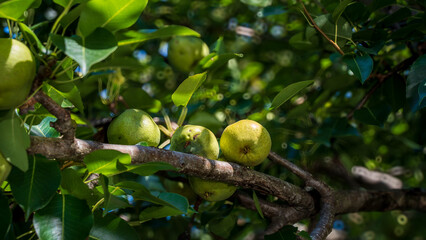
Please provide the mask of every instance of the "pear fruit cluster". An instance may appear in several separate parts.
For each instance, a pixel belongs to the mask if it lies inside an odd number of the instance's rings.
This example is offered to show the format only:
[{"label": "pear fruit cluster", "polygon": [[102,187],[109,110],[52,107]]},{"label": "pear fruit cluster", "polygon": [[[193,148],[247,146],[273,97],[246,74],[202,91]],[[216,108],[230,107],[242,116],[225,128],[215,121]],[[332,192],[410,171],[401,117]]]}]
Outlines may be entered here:
[{"label": "pear fruit cluster", "polygon": [[[258,165],[265,160],[271,149],[271,139],[267,130],[260,124],[251,120],[242,120],[228,126],[224,131],[220,139],[220,147],[214,134],[208,129],[202,126],[190,125],[183,126],[177,129],[172,138],[170,150],[194,154],[214,160],[235,162],[245,166],[252,167]],[[237,188],[236,187],[225,183],[206,180],[196,177],[189,177],[190,184],[195,193],[204,199],[210,201],[221,201],[226,199],[233,195]],[[222,150],[223,157],[219,158],[219,149]]]},{"label": "pear fruit cluster", "polygon": [[21,42],[13,39],[5,38],[0,38],[0,110],[12,109],[18,106],[24,102],[31,88],[36,72],[36,65],[35,60],[31,52],[27,46]]}]

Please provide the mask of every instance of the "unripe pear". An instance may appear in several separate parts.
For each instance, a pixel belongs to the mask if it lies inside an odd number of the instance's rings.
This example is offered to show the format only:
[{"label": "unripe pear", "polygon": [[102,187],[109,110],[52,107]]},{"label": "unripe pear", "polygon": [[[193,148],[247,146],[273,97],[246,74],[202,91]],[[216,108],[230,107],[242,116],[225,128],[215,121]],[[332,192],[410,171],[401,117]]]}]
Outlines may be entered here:
[{"label": "unripe pear", "polygon": [[220,139],[220,147],[225,158],[229,161],[239,163],[239,164],[252,167],[258,165],[264,161],[270,152],[272,143],[268,131],[260,124],[251,120],[241,120],[233,124],[232,124],[225,128]]}]

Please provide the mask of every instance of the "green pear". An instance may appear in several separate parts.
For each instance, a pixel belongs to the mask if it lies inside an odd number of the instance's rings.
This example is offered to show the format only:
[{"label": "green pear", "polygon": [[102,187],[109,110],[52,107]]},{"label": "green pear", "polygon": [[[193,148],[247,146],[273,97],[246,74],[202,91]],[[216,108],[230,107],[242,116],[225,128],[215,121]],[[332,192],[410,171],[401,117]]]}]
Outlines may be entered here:
[{"label": "green pear", "polygon": [[12,168],[11,164],[5,159],[1,153],[0,154],[0,186],[2,186],[3,180],[4,182],[7,178]]},{"label": "green pear", "polygon": [[191,72],[197,65],[200,60],[209,54],[209,49],[207,45],[199,38],[191,36],[176,36],[169,41],[168,48],[168,60],[171,65],[177,70],[182,72],[187,73]]},{"label": "green pear", "polygon": [[[219,146],[215,135],[208,129],[202,126],[190,125],[186,125],[178,128],[172,137],[170,149],[171,150],[194,154],[214,160],[218,159],[219,151]],[[210,201],[221,201],[226,199],[232,195],[236,191],[237,187],[224,183],[206,180],[196,177],[189,177],[190,184],[195,193],[204,199]]]},{"label": "green pear", "polygon": [[251,120],[241,120],[233,124],[232,124],[225,128],[220,139],[220,147],[225,158],[229,161],[235,162],[250,167],[258,165],[264,161],[268,155],[271,149],[271,139],[267,130],[260,124]]},{"label": "green pear", "polygon": [[1,38],[0,43],[0,110],[11,109],[16,107],[24,102],[31,88],[36,72],[36,65],[35,60],[31,52],[26,45],[19,41],[13,39]]},{"label": "green pear", "polygon": [[233,195],[237,188],[236,186],[230,185],[225,183],[206,180],[196,177],[189,177],[189,179],[191,186],[195,193],[204,199],[208,201],[221,201],[226,199]]},{"label": "green pear", "polygon": [[112,121],[108,128],[107,135],[109,143],[117,144],[132,145],[142,142],[146,142],[150,146],[157,147],[160,141],[161,134],[158,126],[153,120],[149,114],[142,110],[136,109],[129,109],[125,111]]},{"label": "green pear", "polygon": [[191,125],[186,125],[178,128],[172,136],[171,141],[170,150],[193,154],[208,158],[214,160],[218,158],[219,152],[219,146],[216,138],[214,134],[210,130],[206,128],[201,126]]}]

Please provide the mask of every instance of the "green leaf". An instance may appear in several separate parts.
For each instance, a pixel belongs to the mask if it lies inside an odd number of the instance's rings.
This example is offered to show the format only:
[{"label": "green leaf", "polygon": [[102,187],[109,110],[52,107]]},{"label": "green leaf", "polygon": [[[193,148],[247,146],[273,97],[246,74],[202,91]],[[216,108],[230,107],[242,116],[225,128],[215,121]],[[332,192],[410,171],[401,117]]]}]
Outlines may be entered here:
[{"label": "green leaf", "polygon": [[151,192],[144,186],[135,182],[122,181],[116,184],[115,186],[135,191],[132,195],[135,200],[142,200],[150,202],[155,204],[172,207],[178,210],[182,213],[187,213],[189,206],[188,200],[184,197],[178,194],[174,193],[162,193],[157,197],[151,194]]},{"label": "green leaf", "polygon": [[261,217],[263,220],[264,218],[264,216],[260,206],[259,200],[254,190],[253,191],[253,198],[255,205],[256,209]]},{"label": "green leaf", "polygon": [[12,215],[11,211],[9,207],[8,199],[5,195],[4,196],[2,191],[0,191],[0,235],[0,239],[7,239],[6,236],[10,229],[12,221]]},{"label": "green leaf", "polygon": [[118,151],[112,150],[97,150],[87,155],[84,159],[84,161],[90,173],[100,173],[106,176],[110,176],[118,174],[127,171],[127,169],[123,164],[131,164],[131,159],[130,155],[122,153]]},{"label": "green leaf", "polygon": [[[350,25],[347,21],[342,18],[338,19],[336,24],[335,24],[331,18],[330,14],[326,14],[316,17],[314,20],[318,26],[327,35],[334,41],[335,36],[347,40],[351,39],[352,35],[352,29]],[[337,35],[336,32],[336,26],[337,24]],[[339,46],[341,45],[340,43]]]},{"label": "green leaf", "polygon": [[82,12],[84,4],[83,6],[82,4],[74,8],[70,11],[61,19],[60,24],[61,24],[63,28],[68,28],[76,19],[80,17],[81,12]]},{"label": "green leaf", "polygon": [[129,27],[135,23],[146,6],[148,1],[144,0],[92,0],[84,4],[84,8],[81,13],[78,25],[78,31],[84,36],[88,36],[99,27],[105,28],[112,32]]},{"label": "green leaf", "polygon": [[30,146],[30,140],[29,136],[26,132],[25,127],[21,126],[21,122],[19,118],[12,109],[5,117],[0,119],[0,139],[7,139],[7,141],[4,140],[0,141],[0,151],[6,159],[8,161],[13,165],[17,167],[23,171],[27,171],[28,167],[28,161],[26,149]]},{"label": "green leaf", "polygon": [[153,32],[144,32],[132,31],[128,31],[123,34],[124,39],[120,40],[118,44],[119,46],[139,43],[146,42],[144,41],[155,39],[161,39],[168,38],[174,36],[191,36],[200,37],[199,33],[187,27],[174,25],[170,25],[159,29]]},{"label": "green leaf", "polygon": [[93,191],[89,189],[88,185],[84,183],[82,179],[80,174],[75,170],[71,168],[67,168],[62,171],[62,180],[61,182],[62,194],[69,194],[79,199],[86,200],[87,200],[89,204],[94,204],[96,198]]},{"label": "green leaf", "polygon": [[112,53],[117,49],[117,43],[113,34],[105,29],[99,28],[86,38],[82,38],[78,36],[68,37],[63,37],[59,35],[52,35],[50,36],[53,43],[68,56],[74,60],[80,65],[81,71],[85,76],[92,65],[101,61],[108,57]]},{"label": "green leaf", "polygon": [[202,67],[204,69],[214,70],[228,63],[228,61],[234,58],[239,57],[243,57],[243,54],[231,53],[227,53],[219,54],[214,53],[210,54],[201,60],[199,63]]},{"label": "green leaf", "polygon": [[291,84],[286,87],[279,92],[272,101],[271,108],[272,109],[276,108],[280,106],[292,97],[305,88],[314,82],[313,80],[309,80],[305,81],[302,81]]},{"label": "green leaf", "polygon": [[175,208],[167,206],[152,206],[154,207],[149,207],[143,210],[139,215],[139,220],[142,222],[148,221],[152,219],[156,219],[163,218],[169,216],[173,216],[180,215],[183,213]]},{"label": "green leaf", "polygon": [[406,98],[405,97],[406,89],[406,85],[404,81],[405,80],[400,77],[392,77],[388,79],[383,83],[384,96],[387,103],[391,106],[393,111],[398,111],[399,109],[404,107]]},{"label": "green leaf", "polygon": [[52,161],[40,156],[33,156],[30,162],[28,171],[23,172],[16,168],[13,168],[9,176],[8,180],[11,186],[12,191],[15,198],[25,212],[25,218],[28,219],[32,212],[42,208],[47,205],[56,192],[61,182],[61,176],[57,161]]},{"label": "green leaf", "polygon": [[31,134],[38,136],[45,137],[54,137],[52,138],[59,137],[60,135],[60,133],[55,129],[50,126],[51,121],[52,122],[55,122],[57,119],[53,117],[46,117],[38,124],[39,125],[31,126]]},{"label": "green leaf", "polygon": [[104,70],[113,68],[117,68],[135,70],[142,69],[145,65],[138,60],[133,57],[116,57],[114,54],[114,58],[110,58],[106,60],[96,64],[92,67],[92,70]]},{"label": "green leaf", "polygon": [[415,61],[411,67],[410,72],[407,79],[406,98],[411,99],[411,107],[413,111],[418,110],[420,106],[423,106],[424,92],[424,84],[426,73],[426,55],[422,55]]},{"label": "green leaf", "polygon": [[346,55],[343,57],[343,61],[347,64],[349,68],[354,74],[361,82],[363,84],[365,81],[370,75],[372,71],[373,67],[373,61],[371,57],[367,54],[366,54],[362,56],[354,55]]},{"label": "green leaf", "polygon": [[98,213],[94,213],[94,224],[90,232],[90,237],[97,239],[108,240],[124,239],[129,240],[136,240],[140,239],[135,229],[131,227],[128,223],[119,217],[109,214],[103,217]]},{"label": "green leaf", "polygon": [[338,6],[337,6],[333,12],[332,17],[334,23],[337,23],[340,17],[343,13],[345,11],[346,7],[354,3],[353,0],[343,0],[345,1],[341,1]]},{"label": "green leaf", "polygon": [[60,5],[65,8],[66,7],[67,7],[70,3],[72,7],[73,5],[89,1],[87,0],[54,0],[52,1],[59,5]]},{"label": "green leaf", "polygon": [[358,130],[349,124],[346,118],[328,118],[324,120],[324,121],[317,131],[318,135],[318,136],[313,139],[313,140],[326,146],[329,147],[331,146],[330,139],[333,137],[354,136],[358,136],[359,135]]},{"label": "green leaf", "polygon": [[[100,179],[99,177],[102,186],[104,197],[104,201],[103,205],[104,209],[103,213],[104,217],[109,211],[122,208],[131,207],[125,200],[115,196],[110,191],[109,181],[107,177],[101,174]],[[111,185],[112,191],[116,190]]]},{"label": "green leaf", "polygon": [[24,13],[35,1],[36,0],[11,0],[0,3],[0,18],[4,18],[9,19],[14,21],[18,21],[22,18]]},{"label": "green leaf", "polygon": [[45,208],[35,213],[33,221],[34,228],[39,238],[45,240],[55,240],[59,239],[70,240],[82,240],[87,239],[88,236],[93,224],[93,216],[89,207],[86,202],[86,201],[75,198],[69,195],[62,195],[56,194],[56,195]]},{"label": "green leaf", "polygon": [[18,23],[20,29],[25,39],[31,46],[36,47],[38,48],[40,52],[46,53],[46,49],[41,42],[37,36],[28,26],[23,23]]},{"label": "green leaf", "polygon": [[[49,84],[53,89],[57,91],[58,94],[67,99],[81,112],[79,113],[84,113],[84,107],[82,99],[80,95],[80,92],[76,85],[73,82],[63,83],[53,81]],[[45,85],[49,86],[48,84]]]},{"label": "green leaf", "polygon": [[173,92],[172,99],[173,101],[176,106],[182,106],[186,107],[193,94],[201,85],[205,80],[207,76],[206,72],[201,73],[193,75],[189,77],[181,83],[174,93]]},{"label": "green leaf", "polygon": [[388,106],[384,103],[380,104],[378,104],[374,106],[372,106],[364,107],[356,111],[355,110],[354,117],[355,119],[362,122],[366,124],[372,125],[383,126],[383,125],[387,118],[391,110],[389,106]]},{"label": "green leaf", "polygon": [[225,217],[215,218],[208,222],[208,229],[212,232],[218,236],[225,237],[223,238],[228,239],[233,229],[234,228],[238,218],[239,217],[234,214],[229,214],[229,215]]},{"label": "green leaf", "polygon": [[151,96],[142,89],[140,87],[138,88],[129,88],[127,89],[121,94],[124,99],[130,108],[142,109],[146,110],[150,112],[157,112],[161,109],[162,105],[160,101],[151,97]]},{"label": "green leaf", "polygon": [[159,171],[177,171],[177,169],[168,163],[160,162],[148,162],[150,163],[146,163],[139,165],[135,168],[131,170],[130,171],[139,175],[144,176],[149,176],[154,174]]}]

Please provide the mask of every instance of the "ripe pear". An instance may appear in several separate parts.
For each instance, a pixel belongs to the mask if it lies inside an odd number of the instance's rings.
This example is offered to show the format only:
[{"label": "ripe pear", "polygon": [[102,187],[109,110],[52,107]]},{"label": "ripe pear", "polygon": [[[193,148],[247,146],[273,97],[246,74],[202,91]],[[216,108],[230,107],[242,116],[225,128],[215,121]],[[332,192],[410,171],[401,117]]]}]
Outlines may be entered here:
[{"label": "ripe pear", "polygon": [[109,143],[117,144],[132,145],[136,144],[140,142],[146,142],[150,146],[156,147],[159,144],[161,135],[159,128],[153,120],[149,114],[142,110],[136,109],[128,109],[125,111],[112,121],[108,128],[107,135]]},{"label": "ripe pear", "polygon": [[36,65],[35,60],[31,52],[26,45],[19,41],[13,39],[1,38],[0,43],[0,110],[11,109],[16,107],[24,102],[31,88],[36,72]]},{"label": "ripe pear", "polygon": [[220,147],[225,158],[229,161],[235,162],[249,167],[255,166],[263,162],[268,155],[271,149],[271,139],[267,130],[260,124],[251,120],[241,120],[233,124],[232,124],[225,128],[220,139]]},{"label": "ripe pear", "polygon": [[175,69],[184,73],[188,73],[192,71],[197,65],[200,60],[209,54],[209,49],[207,45],[199,38],[191,36],[176,36],[169,41],[168,50],[168,61]]},{"label": "ripe pear", "polygon": [[[171,150],[194,154],[214,160],[218,158],[219,152],[219,146],[215,135],[205,127],[192,125],[186,125],[177,129],[171,140],[170,150]],[[196,177],[189,177],[190,184],[195,193],[204,199],[210,201],[219,201],[224,200],[229,197],[238,189],[234,186],[224,183],[206,180]]]}]

